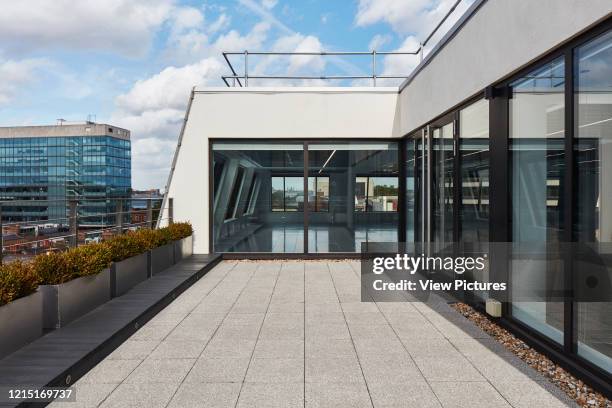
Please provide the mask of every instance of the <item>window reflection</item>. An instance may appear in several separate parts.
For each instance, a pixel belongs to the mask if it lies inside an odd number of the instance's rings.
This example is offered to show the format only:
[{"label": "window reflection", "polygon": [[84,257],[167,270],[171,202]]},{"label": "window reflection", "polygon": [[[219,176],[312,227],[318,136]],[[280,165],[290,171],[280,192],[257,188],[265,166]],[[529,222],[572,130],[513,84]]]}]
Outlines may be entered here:
[{"label": "window reflection", "polygon": [[308,206],[310,212],[324,212],[329,210],[329,177],[325,176],[316,176],[314,177],[309,177],[308,184]]},{"label": "window reflection", "polygon": [[214,161],[213,172],[213,198],[213,251],[218,252],[262,252],[295,253],[303,252],[304,233],[303,220],[304,186],[303,182],[304,162],[303,144],[266,143],[216,142],[212,147]]},{"label": "window reflection", "polygon": [[314,212],[309,215],[309,252],[360,252],[362,242],[397,242],[398,218],[397,207],[398,185],[398,152],[396,143],[309,143],[309,178],[325,176],[328,187],[327,210]]},{"label": "window reflection", "polygon": [[[575,50],[575,87],[577,95],[574,153],[576,166],[576,191],[574,234],[577,241],[583,243],[591,253],[590,257],[574,258],[574,275],[579,278],[588,275],[596,276],[600,285],[606,285],[605,289],[609,294],[612,277],[612,78],[612,31]],[[606,370],[612,373],[612,303],[608,302],[577,303],[578,354]]]},{"label": "window reflection", "polygon": [[481,100],[460,111],[460,126],[461,182],[461,205],[459,209],[460,217],[460,237],[462,242],[489,242],[489,236],[489,104],[487,100]]},{"label": "window reflection", "polygon": [[512,96],[510,102],[511,232],[515,248],[512,254],[511,265],[512,297],[519,300],[521,294],[531,293],[530,298],[541,297],[541,302],[512,302],[512,312],[514,317],[559,343],[563,343],[563,303],[546,301],[546,294],[558,289],[557,285],[563,282],[563,264],[560,259],[547,259],[547,251],[562,240],[563,211],[559,197],[559,186],[563,186],[564,164],[564,61],[560,58],[533,71],[511,84]]}]

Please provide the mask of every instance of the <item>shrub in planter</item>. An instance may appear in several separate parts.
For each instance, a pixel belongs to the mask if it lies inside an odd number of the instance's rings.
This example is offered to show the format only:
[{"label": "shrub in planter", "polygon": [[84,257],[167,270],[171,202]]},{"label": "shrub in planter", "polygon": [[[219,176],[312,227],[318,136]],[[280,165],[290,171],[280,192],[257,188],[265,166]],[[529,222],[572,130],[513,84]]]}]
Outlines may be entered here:
[{"label": "shrub in planter", "polygon": [[168,236],[159,230],[154,230],[145,229],[139,230],[135,233],[135,239],[139,241],[147,250],[150,250],[164,245],[169,242]]},{"label": "shrub in planter", "polygon": [[187,237],[193,234],[193,230],[191,224],[186,222],[176,223],[171,224],[166,227],[162,228],[159,230],[168,240],[168,242],[172,241],[176,241]]},{"label": "shrub in planter", "polygon": [[57,252],[36,256],[32,265],[34,272],[37,276],[40,284],[53,285],[64,283],[79,277],[93,275],[97,274],[109,266],[112,260],[112,255],[111,248],[105,243],[98,243],[70,249],[64,252]]},{"label": "shrub in planter", "polygon": [[43,320],[44,328],[50,329],[60,327],[81,316],[110,299],[110,273],[108,268],[112,260],[111,248],[105,243],[98,243],[70,249],[61,253],[53,253],[37,256],[33,263],[33,268],[39,279],[43,296],[43,303],[44,311]]},{"label": "shrub in planter", "polygon": [[35,292],[38,286],[38,278],[34,271],[31,264],[24,263],[20,261],[15,261],[7,264],[0,265],[0,306],[4,305],[14,300],[31,294]]},{"label": "shrub in planter", "polygon": [[141,231],[133,232],[128,232],[128,233],[114,237],[106,241],[105,242],[111,253],[111,260],[114,262],[118,262],[145,252],[149,249],[145,241],[141,237]]},{"label": "shrub in planter", "polygon": [[37,278],[31,265],[19,261],[15,261],[0,266],[0,359],[29,343],[42,335],[42,294],[36,290],[38,286]]}]

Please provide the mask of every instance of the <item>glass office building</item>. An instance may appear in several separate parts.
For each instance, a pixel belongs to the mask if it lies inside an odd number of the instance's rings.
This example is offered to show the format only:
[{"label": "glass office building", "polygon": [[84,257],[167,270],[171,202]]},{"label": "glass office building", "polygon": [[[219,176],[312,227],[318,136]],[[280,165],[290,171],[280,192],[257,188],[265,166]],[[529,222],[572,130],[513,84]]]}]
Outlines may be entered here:
[{"label": "glass office building", "polygon": [[129,131],[108,125],[90,123],[81,125],[41,126],[0,128],[0,199],[5,202],[2,206],[2,218],[5,223],[26,223],[30,221],[47,221],[51,224],[66,224],[69,199],[79,199],[79,224],[97,226],[115,222],[115,218],[99,215],[116,211],[117,204],[113,197],[129,197],[131,189],[131,155]]}]

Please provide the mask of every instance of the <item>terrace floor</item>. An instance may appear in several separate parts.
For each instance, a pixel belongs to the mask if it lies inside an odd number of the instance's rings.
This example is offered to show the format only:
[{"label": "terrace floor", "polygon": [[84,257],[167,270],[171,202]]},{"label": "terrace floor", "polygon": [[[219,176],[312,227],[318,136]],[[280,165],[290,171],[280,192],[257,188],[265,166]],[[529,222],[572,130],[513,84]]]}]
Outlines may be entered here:
[{"label": "terrace floor", "polygon": [[52,404],[51,406],[154,407],[465,407],[553,407],[572,405],[559,390],[445,303],[377,303],[360,301],[359,263],[354,261],[223,261],[196,283],[75,384],[77,403]]}]

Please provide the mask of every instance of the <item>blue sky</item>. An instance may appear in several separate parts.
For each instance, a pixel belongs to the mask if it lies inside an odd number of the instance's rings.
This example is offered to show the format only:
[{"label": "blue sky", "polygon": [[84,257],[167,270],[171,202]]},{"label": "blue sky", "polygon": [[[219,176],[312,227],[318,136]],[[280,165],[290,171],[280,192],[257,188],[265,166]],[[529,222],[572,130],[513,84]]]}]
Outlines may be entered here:
[{"label": "blue sky", "polygon": [[[19,2],[5,2],[0,18],[0,126],[55,123],[58,118],[81,122],[93,114],[97,122],[106,122],[131,129],[133,144],[133,188],[164,188],[190,89],[193,85],[222,86],[220,75],[229,73],[221,58],[221,51],[263,50],[292,51],[369,51],[414,50],[456,0],[226,0],[220,1],[198,0],[30,0]],[[354,57],[342,60],[311,58],[251,59],[250,71],[265,74],[324,74],[369,73],[370,59]],[[416,57],[390,57],[379,61],[379,73],[406,75],[416,65]],[[450,27],[472,1],[464,0],[442,31]],[[303,83],[278,82],[284,85],[308,85]],[[238,58],[235,66],[242,67]]]}]

